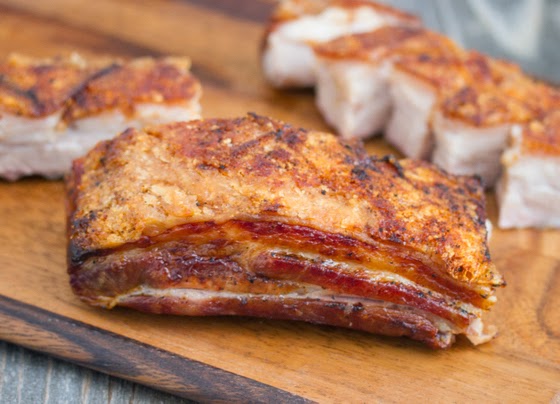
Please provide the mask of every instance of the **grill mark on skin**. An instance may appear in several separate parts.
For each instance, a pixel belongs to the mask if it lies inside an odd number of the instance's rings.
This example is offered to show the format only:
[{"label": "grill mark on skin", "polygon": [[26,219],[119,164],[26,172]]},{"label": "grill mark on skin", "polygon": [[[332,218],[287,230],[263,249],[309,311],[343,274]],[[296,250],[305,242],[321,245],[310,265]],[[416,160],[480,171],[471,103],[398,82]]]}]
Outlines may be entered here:
[{"label": "grill mark on skin", "polygon": [[34,90],[32,89],[24,90],[8,82],[5,75],[0,74],[0,88],[4,88],[7,92],[12,93],[17,97],[25,98],[31,102],[32,106],[33,115],[40,115],[44,113],[45,107],[39,100]]}]

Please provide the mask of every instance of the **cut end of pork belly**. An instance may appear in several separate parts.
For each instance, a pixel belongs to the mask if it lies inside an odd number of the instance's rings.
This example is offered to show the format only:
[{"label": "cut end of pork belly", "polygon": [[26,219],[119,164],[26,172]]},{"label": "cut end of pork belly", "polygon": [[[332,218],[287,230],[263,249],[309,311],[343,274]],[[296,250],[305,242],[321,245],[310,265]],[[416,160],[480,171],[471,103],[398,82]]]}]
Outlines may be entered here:
[{"label": "cut end of pork belly", "polygon": [[489,78],[485,84],[482,76],[466,65],[473,79],[459,90],[447,94],[438,107],[433,120],[433,129],[436,145],[432,161],[451,173],[462,175],[479,175],[487,188],[493,187],[498,179],[501,170],[500,157],[506,146],[508,137],[514,125],[528,121],[534,112],[528,106],[526,101],[502,91],[500,82],[508,81],[502,77],[492,77],[502,72],[496,72],[491,61],[486,64]]},{"label": "cut end of pork belly", "polygon": [[507,142],[508,137],[511,131],[512,125],[508,123],[486,127],[478,127],[462,120],[453,119],[443,116],[439,111],[435,113],[432,126],[435,139],[435,147],[432,157],[434,163],[448,172],[458,175],[476,175],[480,177],[485,187],[490,188],[494,186],[501,172],[500,158]]},{"label": "cut end of pork belly", "polygon": [[560,176],[560,113],[556,111],[551,113],[541,121],[534,121],[523,126],[519,125],[512,130],[509,147],[504,153],[502,157],[504,172],[497,187],[497,196],[500,209],[499,216],[499,227],[504,228],[522,228],[526,227],[547,228],[560,228],[560,186],[558,180]]},{"label": "cut end of pork belly", "polygon": [[396,27],[384,27],[368,33],[345,36],[314,47],[317,64],[316,75],[317,79],[316,100],[319,109],[327,122],[335,128],[338,134],[345,138],[366,138],[381,132],[389,119],[391,108],[391,99],[389,89],[389,79],[392,68],[392,59],[394,51],[407,39],[421,34],[423,30],[419,28]]},{"label": "cut end of pork belly", "polygon": [[[391,79],[391,93],[393,105],[393,113],[386,131],[387,140],[400,150],[405,156],[413,158],[430,159],[434,145],[432,126],[433,113],[441,108],[440,104],[447,94],[452,94],[473,82],[475,76],[480,76],[480,80],[484,79],[485,71],[480,72],[476,71],[482,63],[468,62],[475,57],[461,50],[455,45],[437,35],[431,35],[441,42],[441,50],[431,54],[417,54],[412,58],[405,58],[397,61]],[[422,48],[430,47],[424,40]]]},{"label": "cut end of pork belly", "polygon": [[456,334],[465,334],[477,342],[483,334],[480,322],[483,312],[495,303],[494,289],[505,284],[490,259],[487,242],[486,218],[483,191],[478,179],[448,175],[427,162],[369,157],[362,145],[346,143],[331,134],[309,131],[267,118],[252,114],[238,119],[212,119],[170,124],[142,130],[130,129],[111,141],[102,142],[83,158],[76,160],[67,181],[68,243],[68,270],[73,291],[87,303],[109,308],[119,305],[150,312],[190,315],[245,315],[275,319],[301,320],[393,336],[406,336],[439,349],[451,345]]},{"label": "cut end of pork belly", "polygon": [[317,77],[316,100],[317,106],[324,118],[336,131],[342,137],[348,139],[357,138],[362,139],[370,137],[381,132],[389,118],[391,109],[391,101],[388,82],[391,66],[387,63],[379,65],[349,61],[328,61],[319,59],[317,65]]},{"label": "cut end of pork belly", "polygon": [[433,136],[431,130],[431,115],[438,98],[437,90],[434,86],[406,73],[395,70],[392,75],[390,83],[390,94],[393,107],[391,116],[385,131],[385,139],[407,157],[418,159],[429,159],[433,148]]},{"label": "cut end of pork belly", "polygon": [[40,60],[18,57],[9,57],[0,67],[3,77],[0,88],[0,177],[10,180],[16,180],[20,177],[37,174],[50,178],[60,177],[69,171],[72,160],[84,154],[98,142],[112,137],[128,127],[142,127],[147,125],[200,118],[200,84],[189,72],[190,60],[186,58],[141,58],[126,62],[120,60],[103,58],[88,60],[73,55],[67,58]]},{"label": "cut end of pork belly", "polygon": [[315,85],[315,58],[311,45],[323,42],[348,34],[369,31],[387,25],[420,25],[417,18],[389,7],[368,1],[315,1],[311,0],[301,1],[288,0],[281,2],[272,17],[266,32],[262,60],[264,74],[269,82],[276,87],[309,87]]}]

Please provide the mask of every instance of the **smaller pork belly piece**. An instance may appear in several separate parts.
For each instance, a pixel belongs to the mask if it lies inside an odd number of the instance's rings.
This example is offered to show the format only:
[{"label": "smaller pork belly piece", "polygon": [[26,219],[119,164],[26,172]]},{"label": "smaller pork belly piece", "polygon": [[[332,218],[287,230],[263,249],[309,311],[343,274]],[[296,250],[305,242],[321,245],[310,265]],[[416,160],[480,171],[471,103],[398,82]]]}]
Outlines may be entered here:
[{"label": "smaller pork belly piece", "polygon": [[316,103],[326,121],[344,138],[365,138],[378,133],[383,129],[389,120],[393,102],[390,92],[389,80],[395,61],[448,55],[453,55],[461,52],[457,45],[444,36],[419,28],[393,26],[381,28],[371,32],[346,36],[315,46],[314,50],[317,62],[317,74]]},{"label": "smaller pork belly piece", "polygon": [[449,172],[460,175],[477,175],[481,177],[485,186],[489,188],[494,186],[501,172],[500,158],[506,146],[508,137],[514,125],[526,123],[544,108],[548,108],[549,88],[538,83],[527,77],[515,66],[483,56],[479,63],[474,66],[480,69],[474,72],[472,83],[442,101],[434,115],[432,125],[436,145],[432,157],[432,161]]},{"label": "smaller pork belly piece", "polygon": [[560,228],[560,109],[548,114],[544,119],[535,121],[523,126],[515,126],[512,131],[509,146],[503,155],[502,160],[504,171],[499,181],[496,189],[499,206],[499,228],[520,228],[525,227],[548,228]]},{"label": "smaller pork belly piece", "polygon": [[262,58],[264,73],[269,82],[276,87],[309,87],[315,85],[315,59],[311,45],[327,41],[347,34],[365,32],[389,25],[407,25],[420,26],[419,20],[413,16],[387,6],[366,0],[284,0],[278,6],[271,18],[266,34]]},{"label": "smaller pork belly piece", "polygon": [[453,93],[459,89],[472,82],[471,61],[477,55],[458,51],[454,55],[434,56],[427,55],[416,58],[397,61],[390,79],[390,89],[393,108],[393,112],[385,132],[386,139],[407,157],[423,159],[429,159],[434,146],[434,142],[431,123],[433,114],[445,94]]},{"label": "smaller pork belly piece", "polygon": [[68,267],[72,289],[84,302],[108,308],[118,305],[149,312],[185,315],[240,315],[304,321],[344,327],[393,336],[406,336],[438,349],[450,346],[458,334],[465,334],[474,344],[488,341],[495,333],[484,329],[481,315],[495,303],[494,289],[504,284],[489,256],[484,195],[478,179],[449,175],[427,162],[370,157],[360,143],[349,144],[330,134],[301,129],[264,117],[251,115],[237,119],[212,119],[169,124],[138,130],[130,129],[114,139],[99,144],[85,156],[75,161],[68,182]]},{"label": "smaller pork belly piece", "polygon": [[15,180],[23,176],[38,174],[50,178],[60,177],[69,170],[73,159],[83,154],[101,140],[108,139],[126,128],[182,120],[188,120],[200,117],[200,84],[189,72],[190,62],[187,58],[138,59],[128,62],[105,59],[87,61],[73,54],[70,58],[39,60],[13,56],[0,65],[0,178]]}]

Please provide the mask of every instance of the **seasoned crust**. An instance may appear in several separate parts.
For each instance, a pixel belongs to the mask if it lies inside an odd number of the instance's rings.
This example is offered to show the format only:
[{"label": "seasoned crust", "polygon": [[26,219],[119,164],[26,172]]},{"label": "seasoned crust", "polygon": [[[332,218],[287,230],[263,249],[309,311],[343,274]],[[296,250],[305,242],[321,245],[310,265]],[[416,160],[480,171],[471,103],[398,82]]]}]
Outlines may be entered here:
[{"label": "seasoned crust", "polygon": [[143,236],[154,237],[185,223],[222,223],[232,220],[274,221],[314,228],[327,233],[344,235],[363,242],[397,246],[425,256],[456,279],[483,285],[498,285],[503,282],[491,262],[486,243],[484,194],[479,181],[475,178],[451,176],[425,162],[368,157],[362,146],[346,144],[333,135],[301,129],[264,117],[250,115],[239,119],[212,119],[164,125],[140,131],[128,130],[113,140],[101,143],[85,157],[74,162],[73,171],[68,180],[69,200],[69,236],[71,253],[78,255],[94,251],[114,248],[140,240]]},{"label": "seasoned crust", "polygon": [[145,58],[137,59],[127,62],[116,59],[102,58],[86,60],[74,54],[67,58],[36,59],[13,55],[0,64],[0,117],[2,112],[33,118],[39,118],[60,112],[66,122],[92,115],[108,110],[117,108],[126,113],[131,113],[135,103],[171,103],[194,99],[201,91],[200,84],[189,72],[190,62],[189,58],[163,58],[159,59]]},{"label": "seasoned crust", "polygon": [[337,60],[343,60],[354,59],[372,62],[382,61],[389,57],[400,59],[424,58],[447,55],[451,56],[462,52],[454,42],[445,36],[418,27],[400,26],[385,26],[370,32],[348,35],[334,39],[325,43],[314,45],[315,54],[322,58]]},{"label": "seasoned crust", "polygon": [[443,114],[449,117],[465,121],[476,126],[492,126],[496,125],[527,122],[558,104],[558,95],[554,89],[525,75],[518,66],[509,63],[472,52],[475,57],[466,67],[472,76],[471,82],[443,101],[441,108]]}]

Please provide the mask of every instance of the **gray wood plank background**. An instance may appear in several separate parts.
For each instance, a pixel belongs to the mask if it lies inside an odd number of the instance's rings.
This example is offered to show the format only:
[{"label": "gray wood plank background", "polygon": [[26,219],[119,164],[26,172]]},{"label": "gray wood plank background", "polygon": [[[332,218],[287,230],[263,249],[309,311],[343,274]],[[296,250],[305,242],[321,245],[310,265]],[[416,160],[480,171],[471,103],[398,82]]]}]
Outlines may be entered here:
[{"label": "gray wood plank background", "polygon": [[[465,47],[476,49],[495,56],[514,60],[535,75],[560,83],[560,15],[560,1],[552,0],[490,0],[495,9],[508,16],[511,39],[519,40],[524,28],[529,36],[535,29],[540,33],[535,36],[533,53],[525,55],[521,49],[510,49],[497,39],[488,27],[489,22],[472,7],[472,1],[484,2],[484,0],[385,0],[385,2],[420,15],[429,27],[448,34]],[[0,341],[0,403],[87,403],[183,403],[188,401],[142,386],[86,369]],[[530,19],[530,9],[523,9],[529,2],[531,7],[545,7],[540,19]]]},{"label": "gray wood plank background", "polygon": [[95,404],[156,403],[177,404],[191,402],[144,386],[129,382],[87,369],[38,353],[10,344],[0,341],[0,403],[5,404],[19,403],[32,404],[67,404],[80,403]]}]

